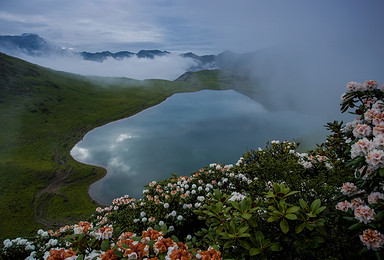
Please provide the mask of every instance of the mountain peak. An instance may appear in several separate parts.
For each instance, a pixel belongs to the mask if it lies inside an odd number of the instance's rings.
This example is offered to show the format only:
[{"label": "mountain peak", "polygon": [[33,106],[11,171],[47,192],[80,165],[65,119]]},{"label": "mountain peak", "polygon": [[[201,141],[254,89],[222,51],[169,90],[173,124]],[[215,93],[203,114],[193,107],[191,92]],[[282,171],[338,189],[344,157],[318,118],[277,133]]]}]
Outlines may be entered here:
[{"label": "mountain peak", "polygon": [[41,38],[38,34],[30,33],[24,33],[19,36],[24,37],[30,37],[28,36],[34,37]]},{"label": "mountain peak", "polygon": [[141,50],[135,55],[139,58],[147,58],[152,59],[156,56],[163,56],[168,55],[171,53],[167,51],[153,50]]},{"label": "mountain peak", "polygon": [[24,33],[20,35],[10,36],[8,35],[4,36],[0,36],[0,46],[1,50],[10,53],[16,52],[23,51],[30,55],[39,55],[52,50],[52,46],[37,34],[28,33]]}]

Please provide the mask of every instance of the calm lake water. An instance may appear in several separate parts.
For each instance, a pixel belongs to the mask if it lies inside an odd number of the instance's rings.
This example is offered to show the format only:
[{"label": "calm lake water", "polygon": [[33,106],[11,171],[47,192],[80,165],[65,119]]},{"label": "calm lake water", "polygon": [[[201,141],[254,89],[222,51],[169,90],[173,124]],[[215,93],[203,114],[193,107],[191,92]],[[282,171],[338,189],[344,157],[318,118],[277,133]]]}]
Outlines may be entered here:
[{"label": "calm lake water", "polygon": [[322,126],[323,122],[316,122],[315,118],[290,111],[269,112],[262,105],[247,97],[231,90],[221,91],[204,90],[200,92],[175,94],[159,105],[147,109],[131,117],[111,123],[95,129],[90,132],[72,149],[71,154],[75,159],[81,162],[106,168],[108,173],[103,179],[91,185],[89,192],[92,198],[105,205],[109,205],[113,199],[128,194],[132,197],[140,198],[144,185],[153,180],[159,180],[170,177],[173,172],[179,175],[188,175],[213,162],[226,164],[235,163],[247,150],[265,147],[267,140],[291,140],[314,130],[311,126]]}]

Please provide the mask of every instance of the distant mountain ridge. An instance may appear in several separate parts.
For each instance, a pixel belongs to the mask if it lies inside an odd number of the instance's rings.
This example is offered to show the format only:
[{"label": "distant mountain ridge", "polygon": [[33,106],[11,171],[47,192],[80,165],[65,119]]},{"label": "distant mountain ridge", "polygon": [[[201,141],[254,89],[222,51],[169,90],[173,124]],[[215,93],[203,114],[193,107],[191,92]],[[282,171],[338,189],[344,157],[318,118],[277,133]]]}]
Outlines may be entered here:
[{"label": "distant mountain ridge", "polygon": [[[70,51],[69,49],[61,48],[50,43],[36,34],[30,33],[23,33],[25,34],[12,36],[8,35],[0,36],[0,52],[2,52],[12,56],[26,55],[31,56],[48,57],[54,55],[60,55],[64,56],[69,55],[76,55],[85,60],[99,62],[103,62],[108,59],[112,58],[118,60],[128,59],[133,57],[140,58],[152,59],[159,57],[171,55],[171,52],[163,50],[141,50],[136,53],[129,51],[121,51],[113,53],[109,51],[95,52],[86,52],[88,51],[76,52]],[[180,57],[187,58],[194,60],[195,64],[190,67],[187,71],[196,71],[210,69],[218,69],[226,67],[228,62],[233,63],[239,58],[243,56],[229,51],[226,51],[217,55],[204,55],[200,56],[191,52],[184,53],[179,55]]]},{"label": "distant mountain ridge", "polygon": [[48,53],[57,53],[61,51],[59,48],[49,43],[42,38],[36,34],[29,33],[25,33],[19,36],[10,36],[8,35],[0,36],[0,50],[3,52],[7,52],[12,54],[19,53],[23,53],[32,56],[38,56],[45,55]]}]

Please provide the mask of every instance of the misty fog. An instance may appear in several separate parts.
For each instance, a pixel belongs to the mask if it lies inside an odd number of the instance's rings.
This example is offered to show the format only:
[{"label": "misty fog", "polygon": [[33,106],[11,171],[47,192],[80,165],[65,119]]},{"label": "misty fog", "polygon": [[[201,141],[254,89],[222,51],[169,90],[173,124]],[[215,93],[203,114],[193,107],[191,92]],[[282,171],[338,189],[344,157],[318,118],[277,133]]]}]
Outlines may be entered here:
[{"label": "misty fog", "polygon": [[108,77],[126,77],[140,80],[149,79],[160,79],[173,80],[184,73],[189,68],[196,65],[195,61],[189,58],[184,58],[178,55],[174,54],[163,56],[157,56],[153,59],[132,57],[119,60],[118,59],[110,58],[102,62],[97,62],[83,59],[79,56],[75,54],[61,55],[52,55],[45,57],[29,56],[20,54],[18,57],[33,63],[56,70],[85,75]]}]

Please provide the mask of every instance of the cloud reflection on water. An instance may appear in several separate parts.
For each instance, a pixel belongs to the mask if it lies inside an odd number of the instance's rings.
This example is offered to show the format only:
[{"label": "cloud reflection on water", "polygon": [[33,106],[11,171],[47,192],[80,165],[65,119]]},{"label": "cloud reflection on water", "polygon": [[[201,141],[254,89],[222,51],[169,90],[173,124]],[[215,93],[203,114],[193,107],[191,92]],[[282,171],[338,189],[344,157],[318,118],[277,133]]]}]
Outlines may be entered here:
[{"label": "cloud reflection on water", "polygon": [[92,185],[90,189],[90,195],[100,203],[109,204],[112,199],[127,194],[139,199],[144,185],[153,180],[159,180],[170,177],[173,172],[182,175],[187,175],[212,162],[233,163],[245,152],[250,149],[255,149],[259,146],[264,147],[267,140],[280,139],[292,139],[314,130],[314,126],[321,127],[325,122],[318,118],[289,111],[269,112],[260,104],[234,91],[210,91],[206,90],[193,93],[176,94],[159,105],[150,108],[134,116],[95,129],[87,134],[82,141],[75,146],[71,153],[73,157],[82,162],[105,167],[108,171],[106,177]]}]

